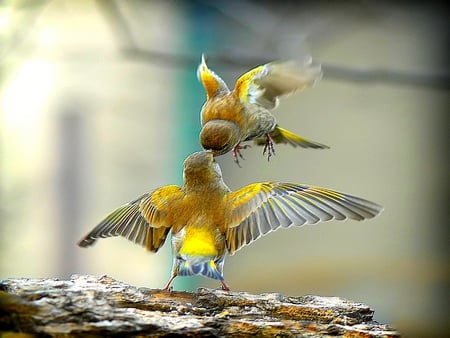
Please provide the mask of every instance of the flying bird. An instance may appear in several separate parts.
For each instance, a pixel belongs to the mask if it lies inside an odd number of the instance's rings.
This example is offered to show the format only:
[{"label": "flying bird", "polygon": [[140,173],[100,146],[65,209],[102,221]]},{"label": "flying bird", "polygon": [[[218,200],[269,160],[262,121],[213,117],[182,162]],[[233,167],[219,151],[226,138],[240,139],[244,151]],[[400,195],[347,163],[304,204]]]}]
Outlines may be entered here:
[{"label": "flying bird", "polygon": [[322,76],[321,65],[313,65],[311,59],[301,65],[291,61],[285,62],[272,62],[257,67],[242,75],[236,82],[234,89],[230,91],[225,82],[207,66],[204,55],[203,55],[196,74],[206,91],[206,100],[201,111],[201,124],[200,143],[204,149],[213,151],[215,155],[221,155],[233,150],[233,157],[236,163],[239,164],[239,157],[242,158],[241,150],[249,147],[241,142],[253,140],[256,145],[264,145],[263,155],[267,152],[268,160],[275,151],[274,143],[287,143],[295,147],[325,149],[330,147],[323,144],[306,139],[287,130],[278,125],[276,120],[270,111],[277,106],[279,97],[313,86]]}]

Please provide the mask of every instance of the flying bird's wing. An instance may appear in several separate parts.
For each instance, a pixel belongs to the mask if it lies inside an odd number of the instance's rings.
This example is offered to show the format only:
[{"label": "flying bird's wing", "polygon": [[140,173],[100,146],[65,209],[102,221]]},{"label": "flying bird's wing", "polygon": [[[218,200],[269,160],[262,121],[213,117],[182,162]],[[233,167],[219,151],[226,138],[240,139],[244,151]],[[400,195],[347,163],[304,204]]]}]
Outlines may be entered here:
[{"label": "flying bird's wing", "polygon": [[204,55],[202,55],[202,60],[198,67],[197,72],[197,77],[204,87],[207,95],[207,100],[217,95],[230,93],[226,84],[218,75],[208,68],[205,59]]},{"label": "flying bird's wing", "polygon": [[379,214],[384,209],[377,204],[364,199],[324,188],[314,186],[272,182],[251,184],[229,194],[230,202],[232,206],[231,225],[227,230],[226,235],[227,249],[231,255],[243,246],[249,244],[261,236],[280,228],[287,228],[293,226],[298,226],[332,220],[340,220],[351,219],[360,221],[365,219],[372,218]]},{"label": "flying bird's wing", "polygon": [[160,188],[149,193],[144,194],[136,199],[114,210],[89,233],[77,243],[80,247],[87,247],[93,245],[100,238],[104,238],[116,236],[122,236],[135,243],[145,247],[150,251],[155,252],[163,245],[172,225],[172,221],[168,214],[168,205],[171,200],[178,198],[183,194],[178,186],[172,185]]},{"label": "flying bird's wing", "polygon": [[242,102],[254,103],[269,109],[275,108],[278,102],[279,97],[285,95],[313,86],[322,76],[321,65],[313,65],[310,58],[302,66],[294,62],[273,62],[257,67],[242,75],[236,82],[234,90]]}]

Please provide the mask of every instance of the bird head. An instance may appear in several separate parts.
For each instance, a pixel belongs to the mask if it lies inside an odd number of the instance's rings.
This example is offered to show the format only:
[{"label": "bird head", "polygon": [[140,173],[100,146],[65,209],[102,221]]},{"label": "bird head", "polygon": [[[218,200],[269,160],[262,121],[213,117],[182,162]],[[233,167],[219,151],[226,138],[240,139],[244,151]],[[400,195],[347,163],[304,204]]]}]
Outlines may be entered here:
[{"label": "bird head", "polygon": [[227,191],[229,190],[223,182],[221,169],[217,162],[215,161],[213,152],[209,151],[201,151],[191,154],[184,162],[184,169],[183,173],[184,183],[184,189],[193,191],[194,190],[199,191],[203,190],[209,193],[216,189],[223,189]]},{"label": "bird head", "polygon": [[211,120],[204,124],[200,133],[200,142],[203,148],[207,150],[211,150],[215,156],[221,155],[226,153],[233,149],[240,141],[240,131],[239,126],[235,123],[231,121],[223,120]]}]

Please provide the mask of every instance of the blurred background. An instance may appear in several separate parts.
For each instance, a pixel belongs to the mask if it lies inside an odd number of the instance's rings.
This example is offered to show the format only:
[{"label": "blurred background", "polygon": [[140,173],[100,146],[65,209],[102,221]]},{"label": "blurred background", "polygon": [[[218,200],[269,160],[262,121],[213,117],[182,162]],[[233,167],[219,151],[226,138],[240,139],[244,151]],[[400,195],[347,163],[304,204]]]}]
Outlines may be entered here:
[{"label": "blurred background", "polygon": [[[171,257],[169,242],[158,254],[151,254],[120,237],[100,241],[94,248],[78,249],[76,242],[114,208],[162,185],[182,183],[182,162],[187,155],[198,150],[199,113],[206,96],[195,75],[203,51],[207,56],[209,66],[232,87],[237,77],[254,66],[276,59],[302,60],[309,55],[324,66],[324,78],[313,88],[284,99],[275,113],[280,124],[305,137],[332,146],[329,150],[303,150],[280,144],[269,164],[256,146],[244,151],[243,169],[235,165],[230,153],[219,158],[225,181],[232,190],[256,181],[272,180],[320,185],[371,199],[386,207],[381,217],[365,222],[333,222],[272,233],[227,259],[224,276],[234,291],[279,292],[290,295],[341,296],[371,305],[378,321],[390,323],[409,337],[449,335],[449,269],[448,196],[448,134],[449,76],[446,49],[448,42],[448,20],[443,7],[387,1],[182,1],[68,1],[20,0],[0,3],[0,180],[0,277],[68,277],[73,273],[106,274],[134,285],[161,288],[170,275]],[[217,287],[219,283],[202,278],[176,278],[174,289],[195,290],[198,286]]]}]

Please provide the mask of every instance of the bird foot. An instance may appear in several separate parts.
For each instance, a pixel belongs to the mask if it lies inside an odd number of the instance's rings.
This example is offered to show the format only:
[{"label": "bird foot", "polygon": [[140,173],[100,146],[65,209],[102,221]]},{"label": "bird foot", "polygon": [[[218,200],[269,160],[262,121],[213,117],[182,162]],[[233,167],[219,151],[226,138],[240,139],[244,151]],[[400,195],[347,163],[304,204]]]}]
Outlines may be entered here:
[{"label": "bird foot", "polygon": [[271,156],[274,155],[275,155],[274,143],[270,135],[268,134],[266,134],[266,142],[263,151],[263,155],[265,155],[267,151],[267,158],[269,162]]},{"label": "bird foot", "polygon": [[236,164],[240,167],[239,161],[239,157],[240,158],[244,160],[244,158],[240,151],[241,150],[246,149],[252,147],[249,145],[243,145],[237,144],[233,149],[233,158]]},{"label": "bird foot", "polygon": [[162,290],[165,291],[173,292],[171,291],[173,291],[173,286],[171,284],[176,276],[175,274],[175,276],[171,276],[171,277],[165,286]]},{"label": "bird foot", "polygon": [[226,281],[221,281],[222,286],[222,290],[226,291],[230,291],[230,287],[224,282]]}]

